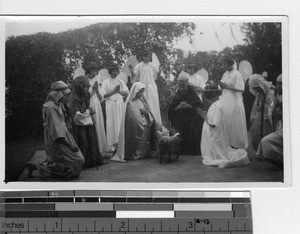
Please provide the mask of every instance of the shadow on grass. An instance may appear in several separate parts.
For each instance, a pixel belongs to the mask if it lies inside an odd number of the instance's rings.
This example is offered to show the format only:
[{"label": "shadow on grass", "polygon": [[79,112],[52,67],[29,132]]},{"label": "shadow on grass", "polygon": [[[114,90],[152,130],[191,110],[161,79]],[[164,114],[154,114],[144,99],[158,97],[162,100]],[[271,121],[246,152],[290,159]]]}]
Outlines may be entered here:
[{"label": "shadow on grass", "polygon": [[35,152],[40,150],[44,150],[44,143],[43,136],[38,136],[40,137],[32,137],[20,140],[14,141],[7,141],[5,144],[5,182],[19,181],[18,180],[18,179],[24,170],[26,166],[26,164],[33,156]]}]

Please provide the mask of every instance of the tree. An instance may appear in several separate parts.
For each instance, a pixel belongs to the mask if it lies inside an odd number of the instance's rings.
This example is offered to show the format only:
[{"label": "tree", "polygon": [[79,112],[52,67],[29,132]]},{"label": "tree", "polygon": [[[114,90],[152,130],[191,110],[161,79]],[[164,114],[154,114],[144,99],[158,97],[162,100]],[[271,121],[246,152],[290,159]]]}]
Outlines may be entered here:
[{"label": "tree", "polygon": [[[155,52],[164,68],[165,73],[170,72],[170,61],[174,61],[174,55],[173,43],[181,37],[192,37],[195,26],[193,23],[99,23],[81,29],[71,30],[57,34],[41,33],[26,36],[12,37],[8,38],[6,42],[6,126],[6,139],[15,139],[30,135],[36,135],[41,134],[43,129],[41,112],[43,103],[47,95],[51,83],[57,80],[62,80],[69,83],[72,79],[73,72],[81,63],[84,67],[91,62],[95,62],[101,67],[107,67],[113,60],[122,63],[132,54],[139,56],[140,52],[146,48]],[[160,88],[160,95],[162,106],[165,106],[166,95],[170,95],[165,81]]]},{"label": "tree", "polygon": [[276,82],[275,81],[278,75],[282,73],[282,40],[281,23],[246,23],[242,25],[242,29],[246,36],[245,40],[246,44],[244,49],[244,53],[253,67],[253,72],[261,74],[265,70],[268,72],[270,81]]}]

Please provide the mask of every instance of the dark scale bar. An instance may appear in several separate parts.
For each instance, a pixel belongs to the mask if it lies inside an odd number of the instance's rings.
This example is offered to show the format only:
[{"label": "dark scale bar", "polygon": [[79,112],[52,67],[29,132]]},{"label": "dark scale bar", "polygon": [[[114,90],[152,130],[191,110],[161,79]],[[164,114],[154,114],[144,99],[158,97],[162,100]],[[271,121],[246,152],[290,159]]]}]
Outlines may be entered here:
[{"label": "dark scale bar", "polygon": [[42,218],[46,217],[49,218],[56,218],[57,216],[57,212],[55,211],[6,211],[5,214],[5,218]]},{"label": "dark scale bar", "polygon": [[61,202],[73,202],[73,198],[71,197],[49,197],[48,200],[48,202],[54,202],[52,203]]},{"label": "dark scale bar", "polygon": [[14,211],[27,210],[31,211],[38,210],[43,211],[41,210],[50,211],[54,211],[55,209],[55,204],[26,204],[22,203],[24,204],[5,204],[5,210],[8,211]]},{"label": "dark scale bar", "polygon": [[116,211],[57,211],[57,217],[77,217],[81,218],[88,217],[103,217],[116,218]]},{"label": "dark scale bar", "polygon": [[24,202],[27,203],[45,203],[49,200],[48,199],[47,197],[39,197],[41,198],[37,197],[31,197],[29,198],[24,198]]},{"label": "dark scale bar", "polygon": [[75,200],[75,202],[98,202],[99,200],[99,198],[97,197],[76,197]]},{"label": "dark scale bar", "polygon": [[22,203],[22,198],[5,198],[5,203]]},{"label": "dark scale bar", "polygon": [[160,203],[158,202],[167,203],[178,203],[179,199],[177,198],[153,198],[153,203]]},{"label": "dark scale bar", "polygon": [[0,196],[3,197],[39,197],[48,196],[48,191],[16,191],[18,192],[14,191],[9,191],[11,192],[0,192]]},{"label": "dark scale bar", "polygon": [[231,198],[230,202],[231,200],[231,203],[250,203],[250,198]]},{"label": "dark scale bar", "polygon": [[153,199],[149,197],[150,198],[144,197],[128,197],[127,200],[127,202],[140,203],[152,203]]},{"label": "dark scale bar", "polygon": [[179,203],[230,203],[230,198],[179,198]]},{"label": "dark scale bar", "polygon": [[100,200],[100,202],[126,202],[126,198],[124,197],[101,197]]}]

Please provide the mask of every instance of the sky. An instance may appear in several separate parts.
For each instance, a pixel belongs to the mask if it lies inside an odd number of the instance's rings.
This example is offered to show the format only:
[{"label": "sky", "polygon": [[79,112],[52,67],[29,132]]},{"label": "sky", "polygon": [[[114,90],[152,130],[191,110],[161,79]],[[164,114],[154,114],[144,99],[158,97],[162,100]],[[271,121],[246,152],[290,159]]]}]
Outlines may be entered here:
[{"label": "sky", "polygon": [[[193,44],[191,44],[187,38],[184,38],[178,42],[175,46],[177,48],[183,49],[186,53],[191,52],[216,50],[217,51],[223,50],[226,47],[232,47],[238,44],[243,44],[243,40],[244,36],[240,29],[241,23],[234,23],[217,20],[192,20],[196,25],[195,34]],[[77,28],[81,28],[96,23],[103,22],[103,19],[87,17],[70,17],[66,18],[56,17],[40,17],[38,18],[10,17],[6,24],[6,37],[11,36],[27,35],[39,32],[45,32],[56,33]],[[112,21],[116,22],[121,19],[113,18]],[[135,22],[140,19],[139,17]]]}]

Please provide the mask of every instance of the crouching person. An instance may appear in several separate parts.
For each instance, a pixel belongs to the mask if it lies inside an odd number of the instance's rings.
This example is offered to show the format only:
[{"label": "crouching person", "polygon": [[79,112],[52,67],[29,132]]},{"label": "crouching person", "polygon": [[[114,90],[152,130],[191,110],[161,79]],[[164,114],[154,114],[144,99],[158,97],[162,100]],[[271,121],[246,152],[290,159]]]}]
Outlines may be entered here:
[{"label": "crouching person", "polygon": [[202,161],[204,165],[215,166],[221,168],[230,167],[247,166],[250,162],[246,150],[242,149],[237,149],[231,148],[224,127],[226,124],[223,117],[225,112],[222,103],[219,99],[221,92],[217,85],[212,84],[205,87],[204,94],[210,106],[207,112],[203,112],[199,107],[198,113],[204,118],[205,122],[203,126],[201,144],[201,148],[203,160]]},{"label": "crouching person", "polygon": [[27,165],[29,178],[34,170],[38,170],[43,177],[50,177],[59,178],[67,180],[79,177],[85,160],[74,139],[68,129],[65,122],[66,114],[65,105],[67,101],[67,96],[71,91],[65,83],[60,81],[52,83],[50,92],[43,106],[42,114],[43,113],[44,132],[45,146],[47,158],[44,162],[37,164],[38,165],[29,162]]}]

